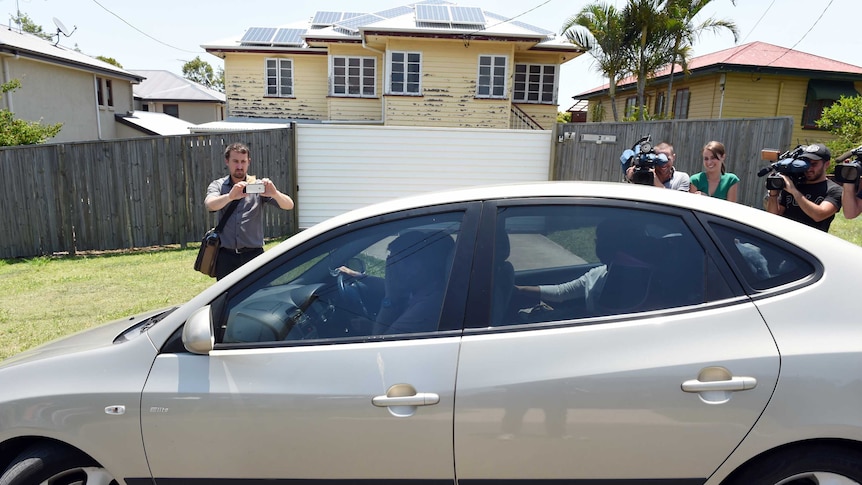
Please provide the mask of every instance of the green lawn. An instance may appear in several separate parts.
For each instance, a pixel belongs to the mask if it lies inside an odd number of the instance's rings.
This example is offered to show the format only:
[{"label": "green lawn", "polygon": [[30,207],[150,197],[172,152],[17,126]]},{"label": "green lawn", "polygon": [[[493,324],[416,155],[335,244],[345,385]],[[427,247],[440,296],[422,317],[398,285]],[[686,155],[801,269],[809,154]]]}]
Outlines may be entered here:
[{"label": "green lawn", "polygon": [[[151,309],[182,303],[212,284],[214,280],[191,269],[197,253],[197,247],[185,249],[164,249],[153,251],[137,251],[111,255],[0,260],[0,360],[38,344],[112,320]],[[847,221],[840,213],[833,222],[830,233],[862,246],[862,220]],[[268,248],[278,242],[268,243]]]}]

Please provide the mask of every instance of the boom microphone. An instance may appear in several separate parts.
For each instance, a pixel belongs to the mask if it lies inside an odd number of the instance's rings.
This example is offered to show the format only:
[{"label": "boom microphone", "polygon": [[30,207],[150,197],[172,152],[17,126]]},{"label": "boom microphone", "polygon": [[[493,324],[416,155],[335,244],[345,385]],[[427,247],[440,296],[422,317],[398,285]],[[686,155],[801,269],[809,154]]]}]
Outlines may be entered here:
[{"label": "boom microphone", "polygon": [[848,151],[843,154],[837,158],[835,160],[835,164],[838,164],[844,162],[844,161],[858,153],[862,152],[862,146],[861,146],[854,149]]}]

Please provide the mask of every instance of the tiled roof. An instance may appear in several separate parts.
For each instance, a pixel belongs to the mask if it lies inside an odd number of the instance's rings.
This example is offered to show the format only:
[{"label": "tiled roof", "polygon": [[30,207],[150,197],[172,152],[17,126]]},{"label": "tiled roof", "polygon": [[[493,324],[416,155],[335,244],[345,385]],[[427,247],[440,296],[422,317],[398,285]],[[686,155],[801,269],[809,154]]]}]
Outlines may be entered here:
[{"label": "tiled roof", "polygon": [[[711,69],[721,69],[722,71],[749,70],[757,68],[773,70],[817,71],[827,73],[835,73],[856,74],[862,76],[862,67],[791,49],[762,42],[753,42],[693,58],[689,62],[689,71],[693,73]],[[610,84],[603,85],[573,96],[577,98],[607,90]],[[636,83],[637,77],[629,77],[620,81],[616,86],[621,87]],[[655,80],[670,75],[669,66],[656,73]],[[681,66],[675,65],[675,74],[681,73]]]},{"label": "tiled roof", "polygon": [[161,70],[131,70],[130,72],[147,78],[138,85],[133,86],[134,97],[146,100],[166,100],[196,102],[225,102],[225,94],[189,80],[169,71]]}]

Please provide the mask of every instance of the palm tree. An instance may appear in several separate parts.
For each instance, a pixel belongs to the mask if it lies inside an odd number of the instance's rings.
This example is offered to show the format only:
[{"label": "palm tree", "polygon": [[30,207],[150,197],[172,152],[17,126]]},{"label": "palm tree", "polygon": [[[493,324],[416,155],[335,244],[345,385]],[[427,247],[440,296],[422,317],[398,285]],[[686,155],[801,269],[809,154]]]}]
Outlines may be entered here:
[{"label": "palm tree", "polygon": [[614,121],[619,121],[616,105],[616,87],[618,82],[630,72],[628,60],[626,56],[626,31],[624,19],[621,12],[612,5],[601,2],[597,2],[586,6],[577,14],[566,21],[561,29],[571,43],[590,53],[596,61],[598,71],[603,73],[609,78],[609,95]]},{"label": "palm tree", "polygon": [[657,70],[673,60],[671,49],[673,45],[672,32],[668,29],[669,23],[664,10],[664,0],[629,0],[622,15],[629,30],[626,37],[630,62],[636,67],[638,119],[643,121],[645,109],[645,89],[647,81]]},{"label": "palm tree", "polygon": [[[729,20],[719,20],[711,17],[696,25],[694,23],[694,18],[713,0],[670,0],[665,9],[667,14],[668,24],[673,36],[673,49],[666,98],[663,115],[667,117],[672,91],[674,71],[677,63],[681,65],[684,73],[689,72],[687,67],[691,47],[703,32],[708,31],[716,32],[723,29],[729,30],[734,38],[734,43],[738,42],[738,30],[736,24]],[[735,5],[735,0],[730,1]]]}]

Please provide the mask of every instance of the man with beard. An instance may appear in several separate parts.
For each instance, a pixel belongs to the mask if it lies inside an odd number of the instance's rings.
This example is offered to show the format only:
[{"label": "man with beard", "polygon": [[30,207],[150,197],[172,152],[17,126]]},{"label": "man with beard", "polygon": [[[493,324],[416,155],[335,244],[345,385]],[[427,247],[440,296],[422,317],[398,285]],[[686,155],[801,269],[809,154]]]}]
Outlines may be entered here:
[{"label": "man with beard", "polygon": [[797,186],[790,177],[780,173],[786,187],[781,190],[769,190],[766,211],[809,225],[827,233],[835,214],[841,209],[842,187],[826,178],[826,169],[831,157],[829,149],[824,144],[812,144],[804,147],[803,152],[798,158],[808,161],[809,167],[804,174],[804,180]]},{"label": "man with beard", "polygon": [[[252,180],[248,174],[250,159],[248,147],[240,143],[233,143],[226,147],[224,154],[229,175],[215,180],[208,186],[205,204],[209,211],[219,211],[219,219],[223,217],[233,203],[235,205],[220,235],[221,246],[216,261],[216,278],[220,279],[255,257],[263,253],[264,236],[263,219],[263,204],[274,205],[284,210],[291,210],[294,206],[293,200],[287,195],[280,192],[272,181],[266,178]],[[247,193],[247,187],[253,182],[258,189],[262,184],[263,190],[258,193]]]}]

